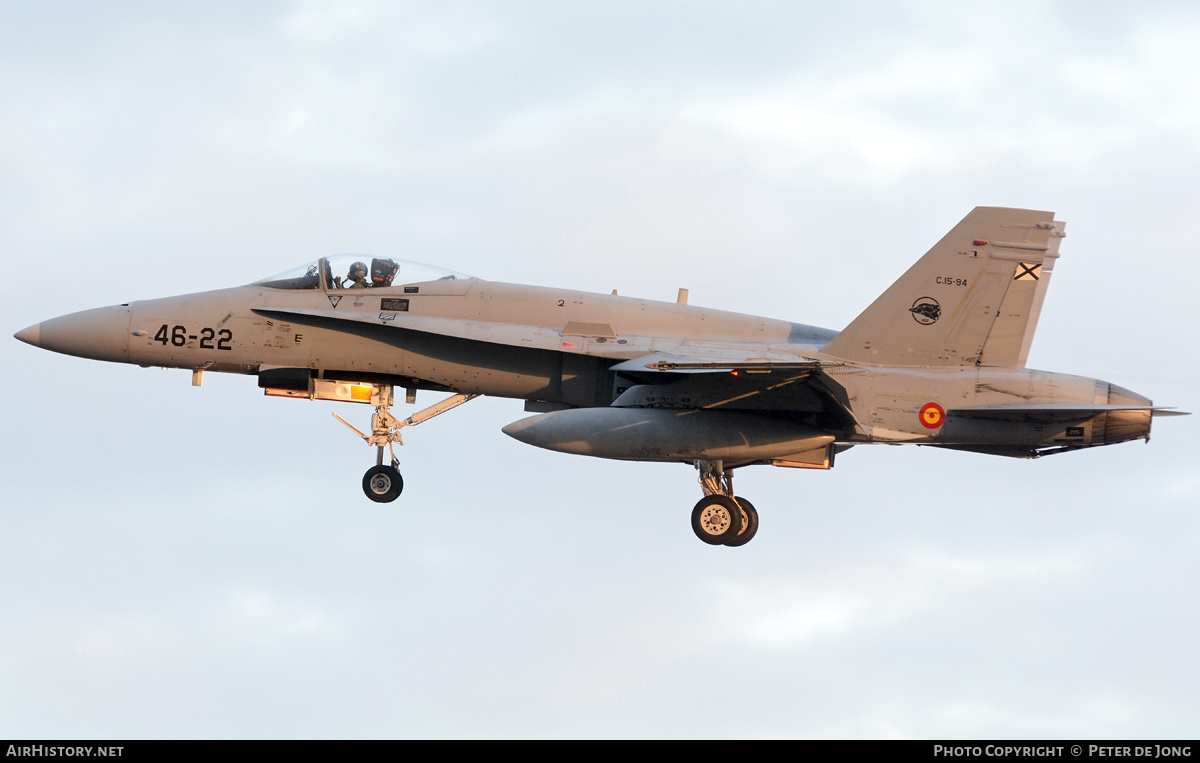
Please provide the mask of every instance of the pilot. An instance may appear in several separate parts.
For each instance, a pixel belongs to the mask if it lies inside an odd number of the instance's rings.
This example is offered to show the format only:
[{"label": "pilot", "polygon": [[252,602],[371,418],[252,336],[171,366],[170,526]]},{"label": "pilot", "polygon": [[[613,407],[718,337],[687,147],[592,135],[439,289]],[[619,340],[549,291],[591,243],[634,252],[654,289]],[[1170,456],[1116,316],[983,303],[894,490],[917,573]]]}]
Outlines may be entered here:
[{"label": "pilot", "polygon": [[350,267],[346,280],[341,284],[341,288],[347,289],[358,288],[366,288],[370,285],[367,280],[367,266],[362,261],[356,261]]}]

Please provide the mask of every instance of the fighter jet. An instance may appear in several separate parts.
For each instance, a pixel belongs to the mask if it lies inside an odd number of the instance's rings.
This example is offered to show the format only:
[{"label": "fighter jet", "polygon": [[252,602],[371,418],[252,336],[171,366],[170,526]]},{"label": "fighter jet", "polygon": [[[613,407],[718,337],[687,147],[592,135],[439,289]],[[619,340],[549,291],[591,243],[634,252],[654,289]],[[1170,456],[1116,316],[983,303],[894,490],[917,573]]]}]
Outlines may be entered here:
[{"label": "fighter jet", "polygon": [[[610,459],[683,463],[697,470],[703,496],[690,513],[693,531],[704,543],[737,547],[753,538],[760,524],[756,508],[733,490],[733,470],[753,465],[829,470],[848,448],[869,443],[914,444],[1025,458],[1149,438],[1153,416],[1179,413],[1112,383],[1024,367],[1065,227],[1051,212],[980,206],[971,212],[842,331],[688,305],[684,289],[676,303],[495,282],[393,258],[337,255],[247,285],[196,294],[120,304],[55,318],[17,332],[16,338],[34,346],[85,358],[192,370],[192,384],[200,385],[204,371],[254,375],[266,395],[363,403],[375,407],[369,433],[334,415],[376,451],[376,464],[362,477],[363,491],[373,502],[393,502],[404,488],[394,447],[402,431],[482,395],[522,399],[531,415],[502,428],[519,441],[551,450]],[[419,389],[451,393],[439,403],[399,420],[391,411],[397,386],[412,404]]]}]

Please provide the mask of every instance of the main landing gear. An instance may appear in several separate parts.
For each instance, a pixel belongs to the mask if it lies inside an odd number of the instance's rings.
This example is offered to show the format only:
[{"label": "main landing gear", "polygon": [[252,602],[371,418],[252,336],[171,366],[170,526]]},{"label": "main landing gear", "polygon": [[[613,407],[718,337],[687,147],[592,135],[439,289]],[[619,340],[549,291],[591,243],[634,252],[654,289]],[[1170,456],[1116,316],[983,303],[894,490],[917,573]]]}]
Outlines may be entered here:
[{"label": "main landing gear", "polygon": [[732,479],[732,470],[725,471],[722,461],[707,461],[699,460],[694,463],[700,474],[699,480],[705,495],[694,507],[691,518],[692,528],[697,537],[705,543],[735,547],[744,545],[750,541],[757,532],[759,524],[758,512],[749,501],[733,494]]},{"label": "main landing gear", "polygon": [[[377,385],[379,404],[372,418],[372,430],[370,435],[365,434],[336,414],[331,414],[371,445],[377,447],[377,464],[366,472],[362,482],[363,490],[367,497],[373,501],[383,503],[394,501],[403,491],[403,480],[398,468],[399,464],[394,451],[393,443],[403,444],[399,430],[406,426],[414,426],[480,396],[476,394],[457,394],[418,412],[402,421],[391,415],[392,390],[390,386]],[[383,464],[385,445],[389,451],[390,465]]]}]

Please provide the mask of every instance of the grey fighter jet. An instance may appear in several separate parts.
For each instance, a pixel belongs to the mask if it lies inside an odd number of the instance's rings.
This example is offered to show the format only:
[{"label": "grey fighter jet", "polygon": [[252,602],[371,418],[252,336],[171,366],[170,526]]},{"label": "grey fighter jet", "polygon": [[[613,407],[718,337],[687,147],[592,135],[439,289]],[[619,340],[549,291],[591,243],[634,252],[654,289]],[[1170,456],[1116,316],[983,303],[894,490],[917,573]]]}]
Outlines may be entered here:
[{"label": "grey fighter jet", "polygon": [[[402,428],[420,423],[481,395],[523,399],[529,416],[504,427],[505,434],[541,448],[611,459],[685,463],[697,469],[704,496],[692,509],[692,529],[704,543],[740,547],[757,533],[758,513],[749,501],[733,493],[732,472],[749,464],[829,470],[838,454],[860,443],[909,443],[1024,458],[1149,438],[1152,416],[1176,413],[1114,383],[1024,368],[1065,226],[1046,211],[979,207],[970,213],[845,329],[839,331],[688,305],[683,289],[676,304],[620,296],[493,282],[396,259],[334,256],[246,286],[90,310],[49,320],[20,331],[15,338],[48,350],[95,359],[192,370],[196,386],[205,370],[255,375],[267,395],[367,403],[375,408],[369,434],[338,418],[377,451],[376,465],[362,478],[366,497],[381,503],[397,499],[403,485],[394,451]],[[451,393],[439,403],[400,420],[390,412],[396,386],[414,403],[417,389]]]}]

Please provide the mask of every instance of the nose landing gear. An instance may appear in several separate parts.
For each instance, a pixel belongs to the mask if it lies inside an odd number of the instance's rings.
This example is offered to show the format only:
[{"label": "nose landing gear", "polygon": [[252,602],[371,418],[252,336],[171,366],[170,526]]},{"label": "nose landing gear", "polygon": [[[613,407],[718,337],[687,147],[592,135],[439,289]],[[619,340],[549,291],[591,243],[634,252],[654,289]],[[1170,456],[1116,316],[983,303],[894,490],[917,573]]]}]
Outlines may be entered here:
[{"label": "nose landing gear", "polygon": [[693,531],[700,540],[711,545],[721,545],[735,547],[746,545],[757,532],[759,524],[758,512],[749,501],[733,494],[732,479],[732,470],[725,470],[721,461],[700,461],[694,463],[700,474],[699,480],[705,495],[693,508],[691,520]]},{"label": "nose landing gear", "polygon": [[[372,430],[370,435],[365,434],[336,414],[331,414],[370,445],[378,447],[377,464],[366,472],[362,480],[363,491],[370,500],[381,503],[393,502],[403,491],[403,480],[398,468],[399,464],[395,456],[393,443],[404,444],[399,430],[406,426],[414,426],[452,409],[479,396],[478,394],[456,394],[414,414],[402,421],[395,418],[390,412],[392,389],[390,385],[375,385],[378,396],[373,398],[379,402],[372,419]],[[385,445],[391,457],[389,466],[383,463]]]}]

